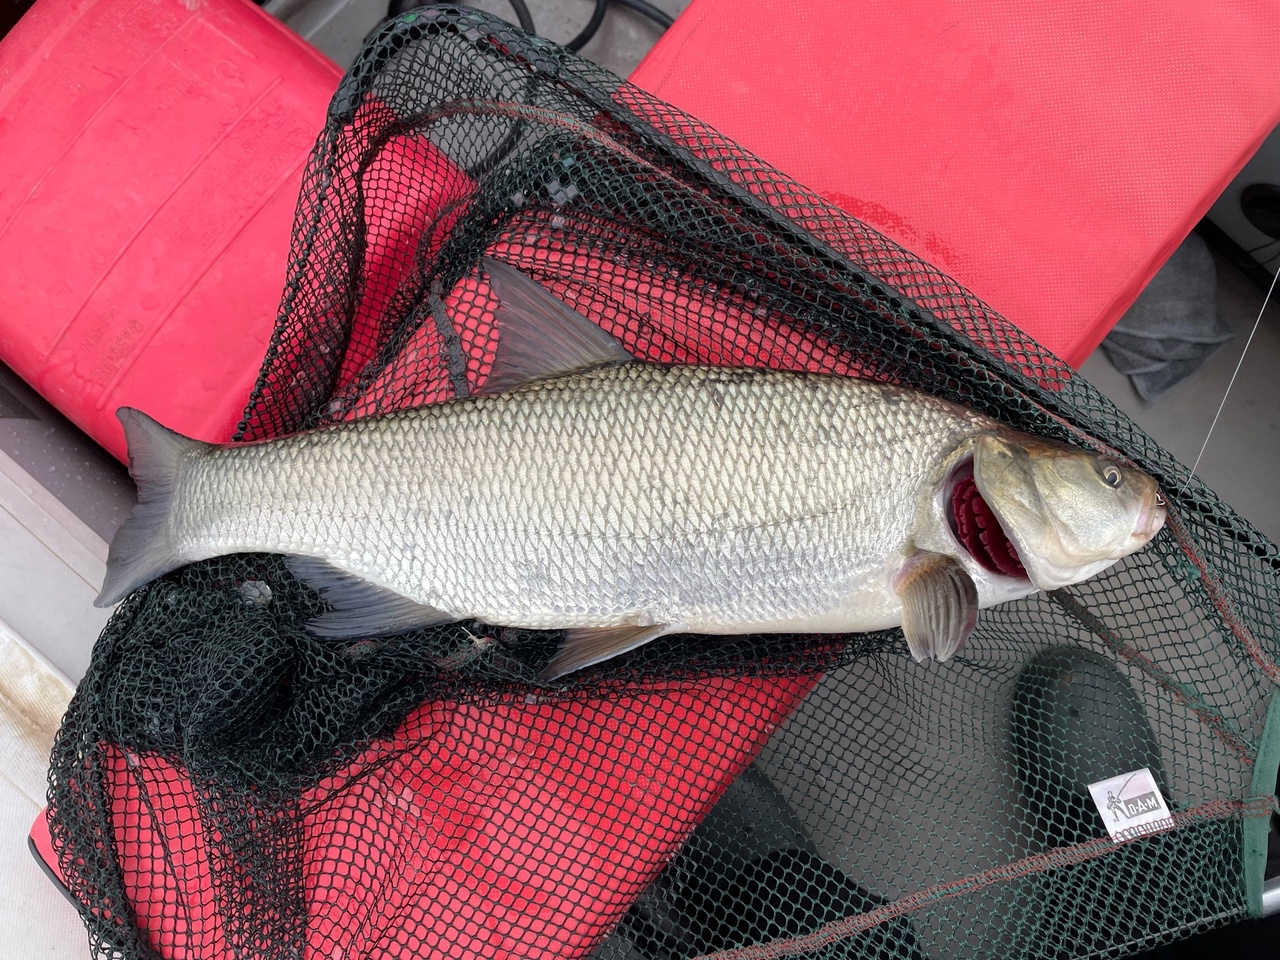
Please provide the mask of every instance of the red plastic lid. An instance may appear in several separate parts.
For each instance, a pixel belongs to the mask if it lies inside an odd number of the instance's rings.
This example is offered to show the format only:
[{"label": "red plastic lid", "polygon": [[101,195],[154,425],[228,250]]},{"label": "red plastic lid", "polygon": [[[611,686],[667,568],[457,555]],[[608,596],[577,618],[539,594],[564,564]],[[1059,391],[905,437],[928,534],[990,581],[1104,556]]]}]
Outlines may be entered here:
[{"label": "red plastic lid", "polygon": [[1158,0],[1106,5],[1050,0],[885,0],[857,3],[841,0],[695,0],[632,75],[633,82],[695,116],[943,270],[1073,366],[1081,364],[1280,119],[1280,6],[1255,0],[1216,3]]},{"label": "red plastic lid", "polygon": [[247,0],[40,0],[0,45],[0,282],[0,357],[97,441],[123,460],[124,440],[114,414],[118,405],[138,406],[184,434],[225,441],[242,413],[272,330],[283,281],[301,173],[341,74],[335,66]]}]

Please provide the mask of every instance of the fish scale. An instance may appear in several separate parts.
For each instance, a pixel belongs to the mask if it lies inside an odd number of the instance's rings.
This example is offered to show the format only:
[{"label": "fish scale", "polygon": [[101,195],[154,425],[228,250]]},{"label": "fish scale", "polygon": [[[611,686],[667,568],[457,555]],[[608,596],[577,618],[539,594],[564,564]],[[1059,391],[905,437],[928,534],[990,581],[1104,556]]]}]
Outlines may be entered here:
[{"label": "fish scale", "polygon": [[889,386],[826,375],[629,364],[539,383],[512,393],[464,400],[346,424],[267,444],[205,449],[189,456],[178,477],[169,537],[183,562],[249,549],[317,557],[360,578],[457,617],[536,629],[671,622],[696,632],[735,633],[793,623],[798,630],[839,613],[846,631],[891,625],[899,607],[889,587],[884,558],[906,554],[921,497],[930,496],[954,452],[965,439],[996,425],[972,412]]}]

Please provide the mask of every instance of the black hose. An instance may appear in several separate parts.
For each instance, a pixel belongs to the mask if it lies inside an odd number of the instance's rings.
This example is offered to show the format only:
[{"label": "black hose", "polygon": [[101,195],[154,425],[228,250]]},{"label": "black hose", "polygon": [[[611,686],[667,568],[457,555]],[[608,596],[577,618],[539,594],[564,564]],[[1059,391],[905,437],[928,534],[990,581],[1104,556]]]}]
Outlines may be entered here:
[{"label": "black hose", "polygon": [[[533,19],[529,9],[524,0],[508,0],[522,30],[531,35],[537,35]],[[430,0],[390,0],[387,14],[388,18],[393,18],[415,8],[427,5]]]},{"label": "black hose", "polygon": [[[567,49],[577,53],[594,37],[605,17],[610,1],[626,7],[658,24],[664,31],[674,23],[673,18],[647,0],[595,0],[595,6],[591,19],[580,33],[566,44]],[[531,35],[536,35],[536,29],[532,15],[525,0],[508,0],[522,30]],[[417,7],[425,5],[430,0],[390,0],[387,17],[394,17]]]},{"label": "black hose", "polygon": [[607,12],[609,0],[596,0],[594,11],[590,20],[586,26],[579,34],[565,45],[568,50],[575,53],[581,50],[594,36],[601,24]]},{"label": "black hose", "polygon": [[528,7],[523,0],[507,0],[515,14],[522,30],[531,35],[536,35],[536,31],[533,19]]},{"label": "black hose", "polygon": [[663,11],[645,0],[611,0],[616,4],[626,7],[646,17],[661,26],[664,30],[673,25],[674,19]]}]

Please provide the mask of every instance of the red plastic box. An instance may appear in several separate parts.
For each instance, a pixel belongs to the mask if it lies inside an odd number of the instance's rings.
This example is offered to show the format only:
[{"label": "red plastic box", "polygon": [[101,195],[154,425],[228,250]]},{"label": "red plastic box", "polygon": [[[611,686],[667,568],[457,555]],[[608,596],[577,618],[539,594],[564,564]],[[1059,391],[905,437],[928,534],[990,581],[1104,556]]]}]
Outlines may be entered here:
[{"label": "red plastic box", "polygon": [[1258,0],[1137,0],[1120,4],[1011,0],[694,0],[632,75],[632,82],[694,115],[958,280],[1005,317],[1075,367],[1083,362],[1280,120],[1280,5]]},{"label": "red plastic box", "polygon": [[99,443],[123,460],[126,451],[114,410],[124,404],[147,410],[183,433],[210,440],[228,440],[244,408],[274,324],[302,170],[341,74],[336,66],[246,0],[40,0],[0,45],[0,357]]}]

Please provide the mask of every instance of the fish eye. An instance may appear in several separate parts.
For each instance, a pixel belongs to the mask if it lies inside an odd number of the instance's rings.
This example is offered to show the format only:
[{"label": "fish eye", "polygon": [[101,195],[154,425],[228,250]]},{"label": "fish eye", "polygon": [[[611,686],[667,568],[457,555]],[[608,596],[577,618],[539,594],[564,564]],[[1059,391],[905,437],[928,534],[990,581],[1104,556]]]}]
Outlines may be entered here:
[{"label": "fish eye", "polygon": [[1121,485],[1122,479],[1122,475],[1119,469],[1113,464],[1105,463],[1100,466],[1100,471],[1103,482],[1110,488],[1117,488]]}]

